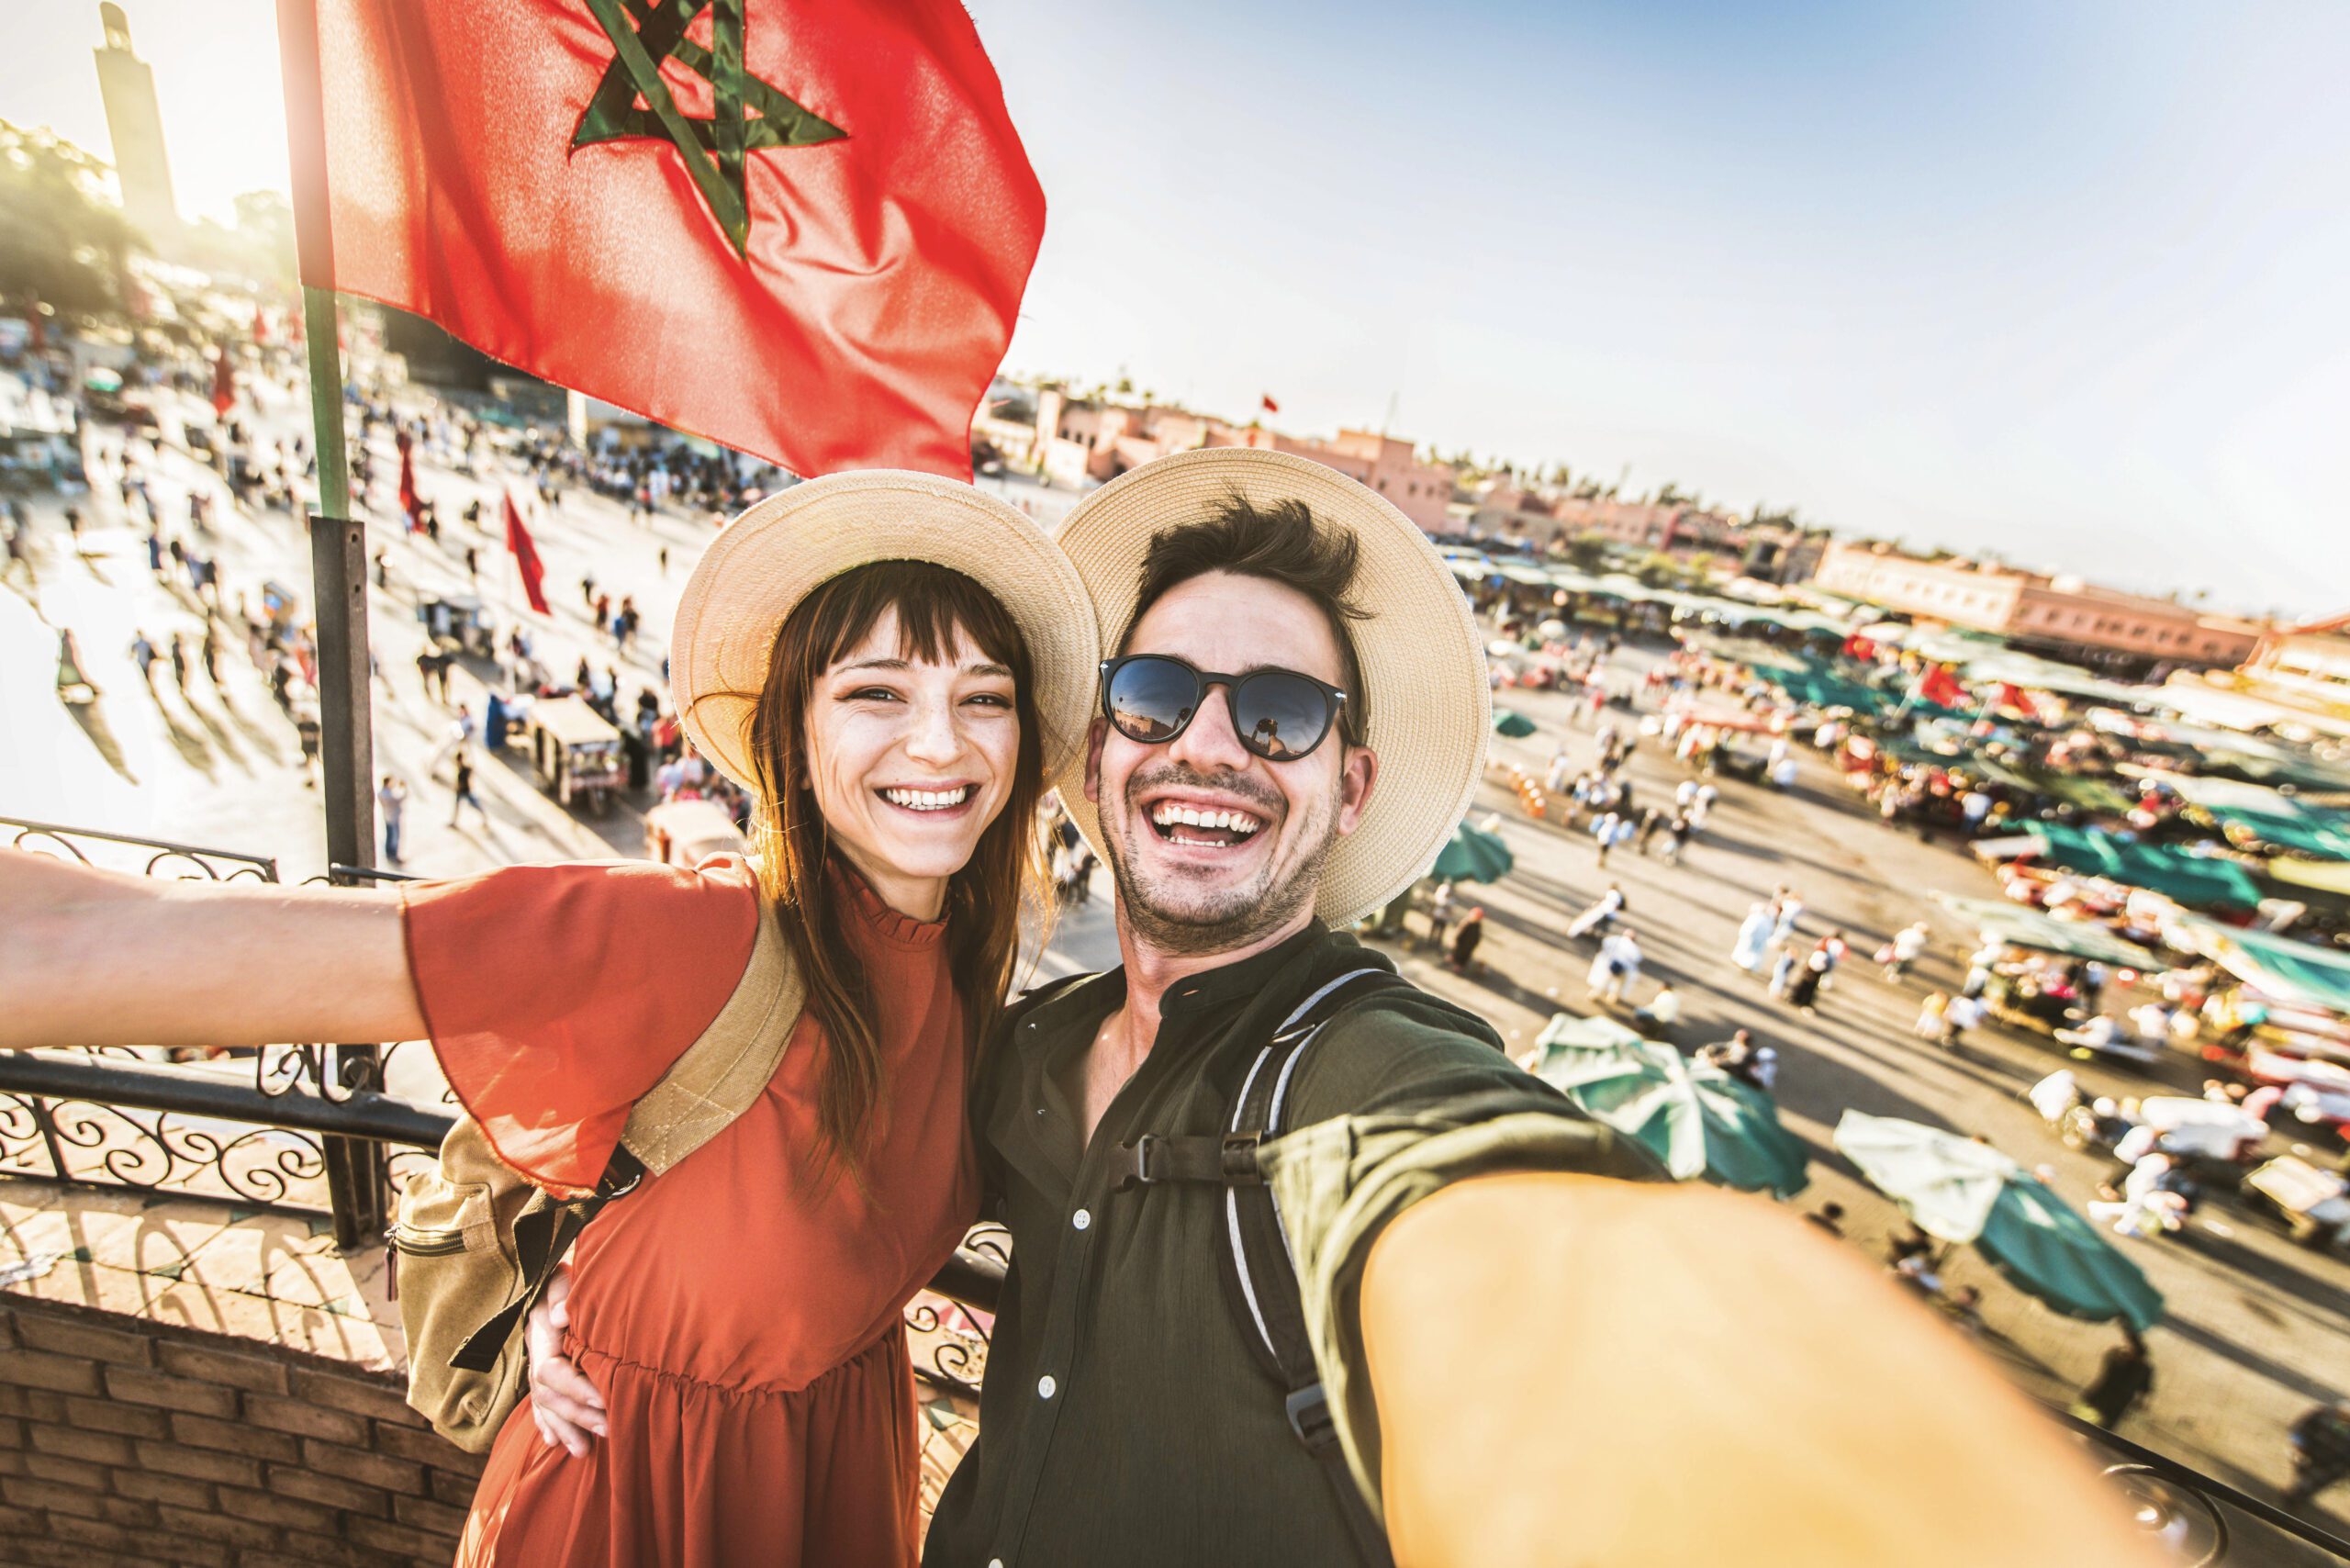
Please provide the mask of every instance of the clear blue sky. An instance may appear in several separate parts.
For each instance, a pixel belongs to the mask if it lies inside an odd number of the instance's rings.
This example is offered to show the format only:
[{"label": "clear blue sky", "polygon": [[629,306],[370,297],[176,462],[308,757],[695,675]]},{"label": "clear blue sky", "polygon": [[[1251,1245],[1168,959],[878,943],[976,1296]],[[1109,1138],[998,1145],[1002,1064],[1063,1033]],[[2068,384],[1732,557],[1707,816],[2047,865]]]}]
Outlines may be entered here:
[{"label": "clear blue sky", "polygon": [[[2350,23],[2344,6],[2105,3],[1778,6],[1253,5],[1106,7],[1055,0],[975,0],[974,9],[1052,205],[1046,241],[1008,364],[1136,384],[1244,418],[1269,391],[1301,432],[1382,422],[1420,442],[1572,466],[1641,490],[1670,477],[1728,504],[1793,503],[1820,521],[2156,588],[2209,588],[2213,602],[2313,611],[2350,605]],[[261,0],[129,0],[134,37],[155,66],[184,207],[222,212],[235,191],[284,182],[270,6]],[[51,124],[102,151],[94,2],[23,8],[0,66],[0,117]]]}]

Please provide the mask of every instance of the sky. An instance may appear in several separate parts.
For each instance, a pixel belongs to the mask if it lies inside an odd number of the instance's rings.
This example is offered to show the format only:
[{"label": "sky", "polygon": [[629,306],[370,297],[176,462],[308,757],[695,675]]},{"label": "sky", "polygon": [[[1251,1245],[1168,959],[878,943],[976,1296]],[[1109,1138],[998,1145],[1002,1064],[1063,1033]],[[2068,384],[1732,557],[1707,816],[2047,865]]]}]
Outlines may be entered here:
[{"label": "sky", "polygon": [[[2212,606],[2312,614],[2350,606],[2350,8],[2327,2],[1817,5],[1236,3],[1112,8],[1058,0],[970,0],[1051,209],[1007,368],[1115,381],[1240,419],[1270,393],[1296,433],[1382,427],[1427,445],[1571,467],[1639,494],[1669,479],[1730,508],[1790,505],[1839,531],[1979,552],[2139,588],[2208,592]],[[272,12],[268,0],[129,0],[134,46],[153,66],[183,210],[225,217],[236,193],[285,184]],[[96,4],[19,6],[0,66],[0,116],[108,148],[92,62]]]}]

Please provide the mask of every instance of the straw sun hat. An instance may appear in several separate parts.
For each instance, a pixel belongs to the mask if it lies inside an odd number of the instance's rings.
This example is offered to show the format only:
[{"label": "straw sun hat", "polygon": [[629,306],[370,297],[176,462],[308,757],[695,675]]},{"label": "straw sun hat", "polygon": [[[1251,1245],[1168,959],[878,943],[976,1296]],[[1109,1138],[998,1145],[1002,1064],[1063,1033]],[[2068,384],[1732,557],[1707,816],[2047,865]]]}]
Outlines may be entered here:
[{"label": "straw sun hat", "polygon": [[1075,568],[1037,525],[1002,500],[965,484],[911,471],[856,471],[807,481],[753,505],[719,533],[694,570],[681,598],[671,644],[671,683],[679,722],[696,749],[734,782],[756,789],[747,734],[778,627],[805,596],[825,581],[859,566],[895,559],[933,563],[968,577],[1001,600],[1027,641],[1046,775],[1049,780],[1081,757],[1100,658],[1096,616]]},{"label": "straw sun hat", "polygon": [[[1369,615],[1348,625],[1365,686],[1370,720],[1366,740],[1381,759],[1372,800],[1356,832],[1337,841],[1326,865],[1315,913],[1337,926],[1376,911],[1426,873],[1469,807],[1482,775],[1490,728],[1491,697],[1483,646],[1469,608],[1448,566],[1417,526],[1380,495],[1333,469],[1294,455],[1251,448],[1213,448],[1180,453],[1134,468],[1076,506],[1057,536],[1093,598],[1108,653],[1115,650],[1134,616],[1143,558],[1155,533],[1208,513],[1234,496],[1260,506],[1292,498],[1304,503],[1322,525],[1353,534],[1360,543],[1360,562],[1351,597]],[[1084,798],[1081,756],[1060,779],[1062,800],[1098,854],[1103,846],[1096,812]]]}]

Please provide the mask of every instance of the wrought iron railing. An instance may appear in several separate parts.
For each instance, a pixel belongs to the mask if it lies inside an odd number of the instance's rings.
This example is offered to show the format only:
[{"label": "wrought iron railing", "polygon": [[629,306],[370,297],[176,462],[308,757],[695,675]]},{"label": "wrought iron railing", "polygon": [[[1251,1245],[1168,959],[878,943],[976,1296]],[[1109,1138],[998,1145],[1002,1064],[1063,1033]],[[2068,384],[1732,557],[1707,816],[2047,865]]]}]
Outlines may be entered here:
[{"label": "wrought iron railing", "polygon": [[[338,1243],[347,1249],[382,1245],[394,1198],[410,1171],[429,1165],[458,1113],[439,1074],[403,1074],[432,1084],[439,1103],[423,1103],[386,1091],[386,1075],[420,1041],[382,1045],[281,1044],[192,1061],[150,1047],[108,1047],[0,1053],[0,1173],[62,1185],[212,1198],[247,1210],[332,1220]],[[922,1377],[948,1394],[974,1395],[983,1374],[990,1327],[1008,1259],[1008,1239],[1000,1227],[979,1226],[906,1313]],[[280,880],[274,859],[0,817],[0,844],[172,879]],[[336,865],[326,879],[343,886],[397,875]]]}]

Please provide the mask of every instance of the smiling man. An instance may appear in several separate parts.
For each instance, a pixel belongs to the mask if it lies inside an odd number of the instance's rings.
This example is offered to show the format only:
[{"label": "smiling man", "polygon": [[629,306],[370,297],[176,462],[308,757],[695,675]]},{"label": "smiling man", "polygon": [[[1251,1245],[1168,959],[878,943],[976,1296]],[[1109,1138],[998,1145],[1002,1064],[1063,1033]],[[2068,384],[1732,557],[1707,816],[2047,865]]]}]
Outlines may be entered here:
[{"label": "smiling man", "polygon": [[[1059,535],[1101,610],[1109,658],[1088,754],[1061,793],[1114,873],[1122,969],[1042,992],[1017,1013],[973,1094],[992,1210],[1013,1233],[1012,1264],[983,1386],[980,1433],[939,1501],[923,1559],[937,1568],[1223,1562],[2136,1562],[2120,1511],[2055,1435],[1925,1317],[1831,1245],[1756,1201],[1650,1184],[1654,1162],[1507,1061],[1484,1022],[1403,981],[1342,929],[1418,879],[1470,804],[1481,776],[1491,707],[1479,634],[1444,563],[1400,511],[1329,468],[1274,453],[1230,448],[1179,454],[1130,472],[1081,504]],[[1997,1488],[2000,1506],[1914,1540],[1916,1518],[1951,1486]],[[1746,1301],[1739,1335],[1721,1334],[1711,1260],[1737,1271]],[[1659,1410],[1639,1383],[1665,1361],[1688,1386]],[[1695,1511],[1679,1501],[1694,1463],[1718,1501]]]}]

